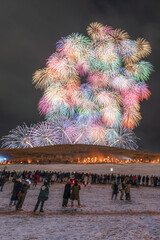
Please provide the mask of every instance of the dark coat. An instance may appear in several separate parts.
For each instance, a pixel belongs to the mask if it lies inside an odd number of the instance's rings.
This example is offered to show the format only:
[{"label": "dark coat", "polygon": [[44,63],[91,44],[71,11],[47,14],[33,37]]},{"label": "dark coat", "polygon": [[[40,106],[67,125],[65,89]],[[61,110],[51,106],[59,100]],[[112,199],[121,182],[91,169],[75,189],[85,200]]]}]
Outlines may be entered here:
[{"label": "dark coat", "polygon": [[70,197],[71,188],[71,184],[69,183],[68,182],[65,186],[63,197],[65,199],[69,199]]},{"label": "dark coat", "polygon": [[4,186],[4,185],[6,181],[6,177],[1,177],[0,180],[0,186]]},{"label": "dark coat", "polygon": [[13,189],[13,192],[11,197],[11,201],[18,200],[18,194],[21,190],[22,186],[22,183],[19,181],[15,181]]},{"label": "dark coat", "polygon": [[22,193],[27,194],[27,190],[28,190],[30,186],[26,183],[24,183],[23,185],[22,183],[21,192]]},{"label": "dark coat", "polygon": [[117,194],[118,192],[118,185],[115,183],[113,183],[112,186],[113,194]]},{"label": "dark coat", "polygon": [[79,190],[81,189],[80,185],[76,184],[74,184],[73,188],[72,186],[71,200],[78,200],[79,198]]},{"label": "dark coat", "polygon": [[48,199],[49,191],[49,187],[44,185],[43,185],[40,190],[39,197],[38,195],[38,200],[43,201],[49,200]]}]

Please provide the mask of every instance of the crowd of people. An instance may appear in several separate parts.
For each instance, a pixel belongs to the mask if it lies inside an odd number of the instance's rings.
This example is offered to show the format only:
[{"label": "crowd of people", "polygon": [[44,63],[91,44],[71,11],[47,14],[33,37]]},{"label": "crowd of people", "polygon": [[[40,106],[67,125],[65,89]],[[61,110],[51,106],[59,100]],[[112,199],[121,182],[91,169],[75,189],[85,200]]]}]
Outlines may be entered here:
[{"label": "crowd of people", "polygon": [[126,177],[129,178],[131,185],[133,185],[140,186],[138,185],[147,186],[160,186],[160,176],[150,176],[132,175],[116,174],[112,173],[104,174],[91,173],[67,172],[40,171],[38,170],[33,172],[29,171],[15,171],[9,172],[11,171],[2,170],[4,171],[0,171],[0,182],[1,192],[3,189],[3,185],[4,187],[5,182],[14,180],[20,177],[30,179],[34,184],[34,186],[36,186],[38,181],[42,181],[42,179],[43,179],[47,180],[49,184],[56,182],[57,183],[61,183],[69,181],[67,180],[73,178],[78,180],[80,183],[84,183],[85,185],[90,184],[110,184],[114,181],[116,181],[118,185],[123,181]]},{"label": "crowd of people", "polygon": [[40,205],[40,212],[43,212],[44,201],[48,200],[49,194],[49,188],[51,184],[56,183],[65,183],[62,205],[63,207],[67,207],[69,198],[71,201],[71,207],[75,206],[74,205],[74,200],[78,201],[78,207],[81,207],[80,200],[79,192],[82,184],[86,187],[87,185],[96,184],[111,184],[112,192],[111,199],[117,199],[118,192],[120,192],[120,200],[124,200],[124,194],[125,196],[125,200],[131,200],[130,190],[131,186],[153,186],[155,187],[160,186],[160,176],[155,176],[127,175],[113,174],[115,173],[105,174],[88,173],[70,172],[56,172],[40,171],[38,170],[33,172],[29,171],[12,171],[12,172],[4,170],[0,172],[0,188],[3,192],[3,188],[6,182],[13,182],[14,184],[10,201],[9,205],[15,205],[16,210],[22,210],[23,203],[25,199],[28,190],[32,183],[35,188],[38,182],[42,183],[38,197],[37,202],[33,211],[36,212]]}]

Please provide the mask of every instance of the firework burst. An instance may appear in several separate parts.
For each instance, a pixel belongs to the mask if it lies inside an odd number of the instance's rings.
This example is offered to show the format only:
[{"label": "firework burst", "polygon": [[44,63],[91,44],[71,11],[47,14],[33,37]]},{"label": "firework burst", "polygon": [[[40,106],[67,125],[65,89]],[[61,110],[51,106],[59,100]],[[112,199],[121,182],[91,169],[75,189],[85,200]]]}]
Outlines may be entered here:
[{"label": "firework burst", "polygon": [[43,95],[39,101],[38,108],[40,114],[45,116],[46,121],[41,123],[36,124],[32,127],[27,127],[27,125],[19,126],[2,139],[3,142],[2,147],[12,148],[41,146],[70,143],[71,144],[81,143],[86,144],[96,144],[135,149],[137,148],[136,142],[136,138],[132,130],[138,125],[141,119],[140,108],[140,103],[145,99],[147,100],[151,94],[146,83],[153,69],[151,64],[141,59],[148,56],[151,52],[150,44],[145,39],[141,38],[134,40],[129,39],[128,33],[120,29],[112,29],[112,27],[96,22],[92,22],[87,28],[88,37],[83,36],[82,34],[74,33],[66,37],[61,38],[57,43],[55,52],[47,60],[46,67],[35,72],[33,76],[33,81],[35,87],[43,90]]},{"label": "firework burst", "polygon": [[138,44],[137,49],[137,54],[140,59],[143,58],[148,57],[146,56],[150,55],[151,51],[151,47],[149,42],[143,38],[139,38],[136,40],[137,46]]},{"label": "firework burst", "polygon": [[101,23],[95,22],[93,23],[91,23],[87,28],[87,32],[90,37],[94,40],[100,39],[102,34],[104,34],[104,27]]},{"label": "firework burst", "polygon": [[33,145],[31,137],[33,131],[33,127],[32,124],[29,128],[24,122],[23,125],[24,126],[18,126],[14,129],[11,130],[7,136],[2,137],[2,148],[28,148],[33,147]]},{"label": "firework burst", "polygon": [[119,29],[114,29],[116,30],[113,30],[110,34],[111,37],[113,42],[118,46],[118,45],[122,43],[122,41],[124,41],[128,39],[129,39],[129,37],[128,33],[123,30]]},{"label": "firework burst", "polygon": [[121,128],[117,131],[117,135],[114,142],[111,144],[109,145],[111,146],[118,147],[126,149],[131,149],[136,150],[138,148],[137,141],[138,138],[136,136],[133,131],[126,129]]},{"label": "firework burst", "polygon": [[32,137],[32,142],[34,143],[34,147],[46,146],[51,145],[57,144],[59,141],[57,140],[59,140],[57,135],[55,133],[53,136],[53,131],[52,124],[49,122],[43,122],[36,124],[32,127],[34,128],[32,132],[31,139]]}]

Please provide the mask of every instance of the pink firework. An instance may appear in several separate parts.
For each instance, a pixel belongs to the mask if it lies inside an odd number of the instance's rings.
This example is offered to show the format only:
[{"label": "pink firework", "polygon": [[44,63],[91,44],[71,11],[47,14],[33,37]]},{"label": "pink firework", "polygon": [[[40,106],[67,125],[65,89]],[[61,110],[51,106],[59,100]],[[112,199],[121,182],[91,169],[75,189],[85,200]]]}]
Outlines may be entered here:
[{"label": "pink firework", "polygon": [[114,89],[120,92],[125,92],[129,91],[132,86],[132,82],[127,77],[120,75],[121,76],[116,76],[112,78],[111,83],[111,84],[113,88]]},{"label": "pink firework", "polygon": [[125,130],[126,128],[128,129],[132,129],[136,127],[139,123],[139,122],[141,119],[141,115],[138,111],[137,112],[135,108],[129,108],[131,109],[126,109],[123,114],[123,116],[121,124]]},{"label": "pink firework", "polygon": [[150,98],[151,93],[148,88],[147,84],[143,83],[139,83],[134,86],[134,90],[138,95],[140,101],[143,101],[144,99],[148,100],[149,96]]},{"label": "pink firework", "polygon": [[98,71],[94,71],[90,72],[90,73],[88,77],[88,83],[94,88],[100,88],[107,87],[109,83],[109,81],[107,73]]},{"label": "pink firework", "polygon": [[82,61],[78,61],[76,65],[76,69],[78,72],[80,76],[85,76],[87,73],[90,67],[89,63],[87,63],[89,62],[84,60]]},{"label": "pink firework", "polygon": [[47,100],[45,96],[41,97],[41,98],[38,104],[38,109],[41,115],[46,115],[49,111],[50,113],[51,107],[51,106]]},{"label": "pink firework", "polygon": [[139,104],[139,97],[136,91],[132,90],[130,91],[129,91],[122,95],[123,97],[123,103],[124,107],[127,107],[134,106],[138,104]]},{"label": "pink firework", "polygon": [[105,107],[102,111],[102,120],[106,125],[108,127],[115,127],[119,125],[120,114],[121,116],[119,109],[118,110],[116,106],[107,106],[109,107]]},{"label": "pink firework", "polygon": [[106,132],[104,127],[100,125],[92,124],[91,125],[89,129],[89,135],[91,139],[91,141],[93,141],[97,143],[99,143],[103,141],[105,137]]}]

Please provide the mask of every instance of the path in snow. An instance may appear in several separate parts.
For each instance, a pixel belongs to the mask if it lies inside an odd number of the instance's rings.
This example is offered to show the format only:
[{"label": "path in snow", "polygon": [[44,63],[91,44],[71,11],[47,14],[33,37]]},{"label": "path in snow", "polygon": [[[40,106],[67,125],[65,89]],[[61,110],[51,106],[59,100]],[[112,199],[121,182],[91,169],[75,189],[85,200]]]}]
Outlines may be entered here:
[{"label": "path in snow", "polygon": [[38,214],[40,213],[34,214],[32,212],[37,200],[37,198],[41,184],[39,183],[36,188],[31,187],[28,191],[23,207],[24,212],[14,212],[14,207],[9,207],[8,205],[11,194],[13,183],[7,183],[4,187],[4,192],[0,192],[0,239],[5,240],[15,239],[22,240],[38,239],[43,240],[47,239],[50,240],[54,239],[57,240],[88,239],[95,240],[99,239],[116,240],[144,240],[156,240],[160,239],[160,188],[147,187],[133,188],[131,190],[132,202],[120,201],[118,195],[118,200],[110,200],[111,196],[111,185],[93,185],[90,187],[81,187],[80,196],[82,207],[76,211],[71,210],[70,206],[64,210],[61,206],[64,187],[64,184],[57,184],[51,185],[50,190],[49,200],[45,202],[44,209],[46,213]]}]

